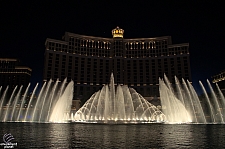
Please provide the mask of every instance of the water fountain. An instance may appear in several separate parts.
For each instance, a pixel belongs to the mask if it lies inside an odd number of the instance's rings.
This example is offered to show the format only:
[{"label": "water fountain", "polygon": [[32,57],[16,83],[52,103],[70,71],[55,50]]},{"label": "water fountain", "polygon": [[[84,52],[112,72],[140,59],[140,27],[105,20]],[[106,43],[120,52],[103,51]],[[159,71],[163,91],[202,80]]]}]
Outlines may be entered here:
[{"label": "water fountain", "polygon": [[[217,84],[216,84],[219,95],[216,95],[216,94],[211,85],[209,81],[207,79],[207,83],[212,97],[210,98],[206,90],[201,81],[199,82],[204,94],[204,99],[200,101],[200,100],[196,92],[193,87],[189,81],[184,81],[182,78],[182,84],[180,83],[176,77],[175,78],[175,89],[173,88],[171,84],[168,80],[166,76],[164,76],[164,81],[163,79],[159,79],[160,93],[160,97],[162,108],[162,112],[166,115],[168,124],[169,123],[193,123],[198,124],[202,123],[204,124],[213,123],[215,124],[220,123],[218,124],[224,123],[224,119],[223,115],[225,114],[224,107],[225,109],[225,99],[222,93]],[[203,107],[203,103],[205,103],[204,105]]]},{"label": "water fountain", "polygon": [[73,121],[71,122],[92,123],[116,123],[114,124],[123,123],[173,123],[218,124],[224,123],[225,107],[225,99],[217,84],[216,85],[216,91],[214,91],[209,81],[207,81],[211,96],[207,93],[205,88],[201,82],[199,82],[204,94],[204,99],[199,99],[198,95],[190,82],[183,79],[180,82],[175,76],[175,83],[173,86],[165,75],[163,79],[159,79],[159,86],[161,105],[162,109],[159,109],[155,106],[146,100],[132,88],[125,85],[116,85],[115,87],[113,73],[110,79],[110,84],[102,86],[102,89],[92,95],[80,109],[75,113],[71,113],[71,107],[73,95],[73,80],[68,84],[66,79],[62,82],[58,81],[54,82],[51,80],[43,83],[43,85],[36,99],[35,96],[39,84],[36,85],[27,103],[26,104],[30,83],[26,88],[24,93],[22,93],[23,86],[16,86],[13,91],[8,100],[6,96],[8,91],[8,87],[3,91],[1,86],[0,89],[0,93],[2,90],[2,95],[0,99],[0,122],[61,122],[59,123]]},{"label": "water fountain", "polygon": [[73,81],[67,84],[66,79],[60,84],[58,80],[54,83],[51,79],[49,82],[45,82],[41,88],[40,92],[36,98],[34,98],[37,89],[39,84],[37,83],[32,93],[29,98],[29,101],[26,105],[25,102],[28,96],[28,91],[30,87],[30,83],[27,87],[24,93],[21,93],[23,86],[20,87],[18,92],[17,89],[19,88],[16,86],[13,91],[11,95],[9,100],[7,100],[6,95],[8,90],[8,86],[2,95],[0,99],[0,122],[65,122],[68,120],[65,115],[70,114],[73,95]]},{"label": "water fountain", "polygon": [[128,86],[124,85],[123,86],[119,85],[115,88],[113,75],[112,73],[109,85],[104,85],[102,89],[91,96],[91,97],[76,113],[74,117],[73,121],[77,122],[88,123],[145,123],[160,122],[164,122],[166,119],[165,115],[155,106],[150,103],[146,100],[132,88],[128,88]]}]

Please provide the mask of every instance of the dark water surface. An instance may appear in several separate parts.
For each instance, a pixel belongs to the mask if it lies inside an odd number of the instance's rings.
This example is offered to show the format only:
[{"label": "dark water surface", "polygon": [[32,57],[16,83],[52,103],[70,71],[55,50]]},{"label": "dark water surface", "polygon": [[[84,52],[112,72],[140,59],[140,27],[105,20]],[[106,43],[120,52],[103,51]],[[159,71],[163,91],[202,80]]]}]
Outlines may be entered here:
[{"label": "dark water surface", "polygon": [[[77,124],[73,123],[63,124],[54,124],[22,123],[0,123],[0,143],[4,143],[2,139],[1,139],[3,135],[7,133],[11,133],[15,139],[11,141],[12,143],[16,142],[18,146],[14,146],[14,148],[82,148],[149,148],[220,148],[225,148],[225,125],[198,125],[194,124],[178,125],[167,124],[125,125],[114,125],[92,124]],[[0,148],[4,148],[4,146],[0,146]]]}]

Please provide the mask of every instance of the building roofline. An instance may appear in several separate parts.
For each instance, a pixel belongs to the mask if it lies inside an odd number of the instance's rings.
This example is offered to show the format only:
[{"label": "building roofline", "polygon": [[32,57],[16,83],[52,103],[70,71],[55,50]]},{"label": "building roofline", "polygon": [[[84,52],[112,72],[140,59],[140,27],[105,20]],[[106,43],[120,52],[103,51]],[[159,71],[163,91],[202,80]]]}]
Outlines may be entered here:
[{"label": "building roofline", "polygon": [[0,58],[0,61],[18,61],[18,59],[12,58]]},{"label": "building roofline", "polygon": [[189,46],[189,43],[182,43],[180,44],[174,44],[168,45],[168,48],[176,47]]},{"label": "building roofline", "polygon": [[107,40],[113,40],[113,38],[109,38],[99,37],[92,36],[84,35],[77,34],[69,32],[65,32],[65,34],[77,37],[81,37],[90,38],[95,38],[96,39],[97,38]]},{"label": "building roofline", "polygon": [[[108,38],[100,37],[90,36],[77,34],[69,32],[65,32],[65,36],[66,34],[69,35],[77,37],[91,38],[95,38],[96,39],[97,38],[105,40],[113,40],[118,38]],[[120,38],[118,39],[123,39],[124,41],[129,40],[149,40],[164,39],[171,39],[171,36],[163,36],[161,37],[144,38]]]},{"label": "building roofline", "polygon": [[45,42],[45,46],[47,43],[48,42],[52,42],[50,41],[62,44],[66,44],[67,46],[68,42],[62,40],[58,40],[49,38],[47,38]]},{"label": "building roofline", "polygon": [[130,39],[126,38],[124,39],[125,41],[128,40],[151,40],[164,39],[171,39],[171,36],[161,36],[163,37],[159,37],[145,38],[128,38]]},{"label": "building roofline", "polygon": [[15,66],[15,69],[29,69],[27,70],[32,71],[32,69],[26,66]]}]

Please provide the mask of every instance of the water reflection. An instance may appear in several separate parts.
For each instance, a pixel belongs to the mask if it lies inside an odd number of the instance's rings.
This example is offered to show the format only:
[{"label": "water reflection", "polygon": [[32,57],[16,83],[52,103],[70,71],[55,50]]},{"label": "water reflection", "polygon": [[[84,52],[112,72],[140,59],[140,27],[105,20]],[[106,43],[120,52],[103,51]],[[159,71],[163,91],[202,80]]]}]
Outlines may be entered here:
[{"label": "water reflection", "polygon": [[0,137],[6,133],[10,133],[15,137],[14,142],[18,142],[18,148],[82,148],[80,147],[87,148],[223,148],[225,145],[225,134],[224,125],[165,125],[161,124],[133,125],[112,125],[90,124],[52,124],[18,123],[0,123]]},{"label": "water reflection", "polygon": [[182,147],[180,148],[187,147],[193,145],[193,142],[192,142],[194,138],[193,138],[191,125],[166,125],[166,127],[163,127],[163,129],[161,135],[162,142],[162,146],[166,148],[177,148]]},{"label": "water reflection", "polygon": [[65,148],[69,148],[71,146],[72,142],[70,135],[71,136],[72,136],[71,131],[69,126],[68,128],[66,124],[56,124],[54,125],[50,125],[49,128],[49,132],[50,130],[49,134],[50,138],[49,137],[51,147],[56,148],[60,146],[60,147]]}]

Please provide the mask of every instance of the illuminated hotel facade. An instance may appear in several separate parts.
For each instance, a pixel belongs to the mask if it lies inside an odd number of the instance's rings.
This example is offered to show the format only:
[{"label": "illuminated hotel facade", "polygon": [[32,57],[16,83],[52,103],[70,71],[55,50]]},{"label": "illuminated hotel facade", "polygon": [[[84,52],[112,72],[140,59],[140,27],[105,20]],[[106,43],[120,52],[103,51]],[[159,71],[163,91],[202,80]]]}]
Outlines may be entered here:
[{"label": "illuminated hotel facade", "polygon": [[26,91],[25,90],[26,87],[30,82],[31,75],[32,71],[29,67],[20,65],[20,61],[18,59],[8,58],[0,58],[0,87],[1,85],[3,90],[5,90],[7,87],[8,85],[8,93],[11,94],[13,90],[17,85],[19,89],[20,86],[25,86],[22,90]]},{"label": "illuminated hotel facade", "polygon": [[86,100],[95,92],[102,88],[103,85],[109,83],[111,73],[113,72],[115,80],[115,83],[129,86],[136,89],[142,96],[151,98],[159,96],[159,88],[158,79],[166,74],[169,80],[173,81],[176,75],[179,79],[183,78],[191,81],[190,63],[189,56],[189,43],[173,44],[170,36],[150,38],[123,39],[124,30],[118,27],[112,30],[113,38],[106,38],[80,35],[72,33],[66,32],[61,41],[47,38],[45,43],[46,49],[45,51],[44,81],[51,79],[55,80],[58,78],[62,81],[66,76],[69,82],[72,78],[75,84],[74,92],[74,98],[82,98]]}]

